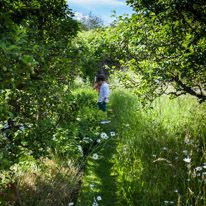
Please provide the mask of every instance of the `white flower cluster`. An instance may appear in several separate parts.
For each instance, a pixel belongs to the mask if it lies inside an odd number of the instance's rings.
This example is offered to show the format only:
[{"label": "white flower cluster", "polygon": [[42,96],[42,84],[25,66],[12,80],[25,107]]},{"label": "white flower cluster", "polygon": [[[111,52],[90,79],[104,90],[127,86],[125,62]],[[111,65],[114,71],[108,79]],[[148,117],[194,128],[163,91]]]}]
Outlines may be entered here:
[{"label": "white flower cluster", "polygon": [[80,152],[83,157],[83,150],[81,146],[82,145],[78,145],[78,149]]},{"label": "white flower cluster", "polygon": [[0,137],[4,140],[7,140],[9,138],[7,138],[5,133],[1,134],[0,133]]}]

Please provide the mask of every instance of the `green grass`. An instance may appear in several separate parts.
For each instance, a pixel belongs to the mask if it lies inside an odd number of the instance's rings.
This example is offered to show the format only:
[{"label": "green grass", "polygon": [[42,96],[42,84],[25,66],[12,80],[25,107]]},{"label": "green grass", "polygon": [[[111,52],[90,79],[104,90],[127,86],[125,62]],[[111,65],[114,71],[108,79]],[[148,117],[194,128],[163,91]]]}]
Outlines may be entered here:
[{"label": "green grass", "polygon": [[[156,100],[152,105],[154,110],[142,109],[137,97],[128,93],[128,91],[122,90],[116,90],[111,97],[112,108],[118,123],[117,130],[120,140],[117,147],[118,154],[116,158],[115,170],[118,174],[117,183],[118,193],[124,197],[118,204],[121,205],[166,205],[170,203],[178,205],[205,205],[205,177],[204,173],[195,171],[196,166],[203,166],[206,161],[205,154],[205,137],[206,133],[205,105],[199,105],[194,98],[188,97],[184,97],[173,100],[170,100],[164,96]],[[188,164],[182,160],[188,156],[191,158],[190,168],[186,168]],[[192,141],[191,145],[187,143],[183,141]],[[188,150],[187,155],[184,154],[183,150]]]}]

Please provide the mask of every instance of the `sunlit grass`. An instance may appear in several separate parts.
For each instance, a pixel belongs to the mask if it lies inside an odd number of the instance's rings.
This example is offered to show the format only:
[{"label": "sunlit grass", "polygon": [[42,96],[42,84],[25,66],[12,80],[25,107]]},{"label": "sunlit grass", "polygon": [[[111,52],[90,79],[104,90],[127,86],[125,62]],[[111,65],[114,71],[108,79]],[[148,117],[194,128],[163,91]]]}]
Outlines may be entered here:
[{"label": "sunlit grass", "polygon": [[[205,150],[206,121],[205,116],[205,104],[201,105],[193,98],[187,96],[172,100],[165,96],[158,99],[151,105],[154,109],[143,109],[140,104],[137,97],[124,90],[115,90],[111,96],[112,108],[114,112],[117,125],[120,142],[118,145],[118,153],[116,156],[116,170],[118,174],[118,191],[123,197],[118,205],[165,205],[169,204],[192,205],[205,205],[205,170],[198,172],[194,169],[198,166],[203,166],[206,161]],[[187,163],[182,159],[191,157],[191,162]]]}]

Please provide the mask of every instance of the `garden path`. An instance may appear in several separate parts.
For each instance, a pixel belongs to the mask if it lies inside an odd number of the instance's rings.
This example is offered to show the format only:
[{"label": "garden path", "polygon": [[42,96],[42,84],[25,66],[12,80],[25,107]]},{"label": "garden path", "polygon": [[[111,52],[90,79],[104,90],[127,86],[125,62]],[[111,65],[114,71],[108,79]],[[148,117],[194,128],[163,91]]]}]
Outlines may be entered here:
[{"label": "garden path", "polygon": [[[79,206],[88,206],[92,205],[97,206],[94,204],[95,199],[99,206],[113,206],[118,205],[117,203],[119,198],[116,192],[116,179],[114,174],[112,168],[114,164],[114,156],[116,153],[116,148],[117,144],[116,137],[111,137],[104,141],[101,146],[97,148],[94,152],[98,154],[98,159],[96,160],[91,157],[87,160],[85,172],[79,198],[76,205]],[[114,132],[113,123],[102,125],[103,131],[109,135],[111,131]],[[99,195],[102,200],[96,200]]]}]

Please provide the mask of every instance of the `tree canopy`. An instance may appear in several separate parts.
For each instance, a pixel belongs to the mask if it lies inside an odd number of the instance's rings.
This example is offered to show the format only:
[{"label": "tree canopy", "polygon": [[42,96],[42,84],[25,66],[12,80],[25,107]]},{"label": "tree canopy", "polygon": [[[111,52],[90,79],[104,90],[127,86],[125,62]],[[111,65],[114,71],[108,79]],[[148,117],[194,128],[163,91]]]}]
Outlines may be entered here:
[{"label": "tree canopy", "polygon": [[[122,64],[134,72],[136,74],[131,79],[129,74],[118,74],[127,85],[138,89],[141,94],[142,91],[147,98],[152,99],[164,93],[168,93],[173,97],[185,94],[189,94],[197,97],[203,103],[206,99],[205,93],[206,85],[205,81],[206,77],[206,71],[205,66],[206,62],[206,42],[205,37],[206,23],[206,2],[202,0],[197,1],[187,0],[182,1],[164,0],[159,1],[153,0],[145,0],[141,1],[133,0],[128,0],[127,3],[131,5],[135,12],[131,18],[125,17],[120,17],[118,22],[115,27],[109,28],[104,37],[111,42],[112,54],[122,62]],[[167,90],[171,85],[174,89]]]},{"label": "tree canopy", "polygon": [[37,1],[37,0],[26,1],[22,0],[14,1],[5,0],[1,1],[0,12],[0,66],[1,70],[0,75],[0,134],[2,138],[0,141],[0,168],[8,168],[14,163],[18,161],[22,154],[26,151],[30,152],[35,157],[39,157],[48,154],[48,148],[51,148],[56,144],[52,136],[55,132],[57,126],[70,118],[71,122],[75,115],[75,109],[77,104],[73,103],[73,99],[68,89],[71,82],[77,72],[74,62],[78,52],[72,47],[72,39],[77,33],[78,29],[78,25],[77,21],[73,20],[71,11],[64,0],[60,0],[53,2],[46,0]]}]

